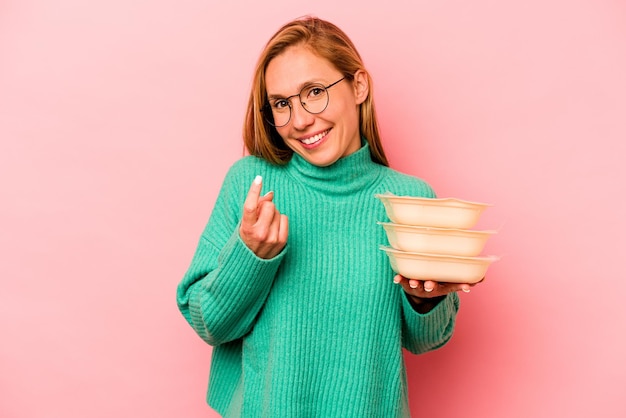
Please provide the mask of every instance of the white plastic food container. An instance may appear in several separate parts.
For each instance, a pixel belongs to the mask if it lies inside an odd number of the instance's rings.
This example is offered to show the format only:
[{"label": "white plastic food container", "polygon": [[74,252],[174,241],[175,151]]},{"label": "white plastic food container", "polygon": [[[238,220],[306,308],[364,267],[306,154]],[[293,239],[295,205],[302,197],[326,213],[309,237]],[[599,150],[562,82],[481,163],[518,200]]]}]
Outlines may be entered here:
[{"label": "white plastic food container", "polygon": [[478,255],[483,249],[488,239],[491,235],[496,233],[496,231],[484,231],[441,228],[405,225],[392,223],[377,222],[385,229],[389,243],[394,248],[399,250],[411,252],[465,256],[469,257]]},{"label": "white plastic food container", "polygon": [[476,283],[484,278],[487,270],[491,263],[500,259],[495,256],[473,257],[465,257],[442,255],[427,254],[401,251],[381,245],[380,249],[385,251],[389,259],[392,269],[397,273],[407,278],[423,280],[433,280],[438,282],[459,283],[466,283],[471,284]]},{"label": "white plastic food container", "polygon": [[472,202],[454,198],[425,198],[405,196],[398,196],[391,194],[378,194],[374,196],[381,200],[384,205],[387,214],[393,223],[407,225],[462,229],[468,229],[475,226],[484,210],[490,204]]}]

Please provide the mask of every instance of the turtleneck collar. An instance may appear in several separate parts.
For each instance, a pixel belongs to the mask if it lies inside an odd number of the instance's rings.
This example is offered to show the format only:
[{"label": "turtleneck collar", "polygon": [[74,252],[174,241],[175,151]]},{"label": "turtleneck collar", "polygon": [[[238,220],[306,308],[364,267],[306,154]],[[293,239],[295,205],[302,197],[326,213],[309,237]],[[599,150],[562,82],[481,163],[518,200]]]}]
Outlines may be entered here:
[{"label": "turtleneck collar", "polygon": [[382,167],[371,160],[369,144],[364,140],[362,147],[357,151],[340,159],[330,166],[322,167],[311,164],[295,152],[286,167],[289,174],[302,183],[325,194],[340,195],[347,195],[358,192],[372,183],[378,178]]}]

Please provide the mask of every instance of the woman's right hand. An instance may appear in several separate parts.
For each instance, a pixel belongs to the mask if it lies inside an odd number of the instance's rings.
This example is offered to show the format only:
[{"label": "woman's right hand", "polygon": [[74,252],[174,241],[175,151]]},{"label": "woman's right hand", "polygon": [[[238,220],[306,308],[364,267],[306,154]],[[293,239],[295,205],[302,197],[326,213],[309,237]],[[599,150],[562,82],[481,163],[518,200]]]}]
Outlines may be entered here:
[{"label": "woman's right hand", "polygon": [[262,185],[262,180],[261,176],[257,176],[250,187],[248,194],[244,203],[242,220],[239,232],[241,237],[244,242],[259,258],[270,259],[274,257],[280,253],[287,243],[288,231],[288,221],[287,216],[280,213],[273,202],[273,192],[271,191],[264,196],[260,196]]}]

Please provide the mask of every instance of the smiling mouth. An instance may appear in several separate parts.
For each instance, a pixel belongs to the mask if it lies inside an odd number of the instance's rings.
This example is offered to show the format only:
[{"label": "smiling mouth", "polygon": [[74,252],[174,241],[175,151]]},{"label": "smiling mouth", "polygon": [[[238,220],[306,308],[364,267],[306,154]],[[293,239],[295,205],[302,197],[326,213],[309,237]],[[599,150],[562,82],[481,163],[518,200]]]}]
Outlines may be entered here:
[{"label": "smiling mouth", "polygon": [[310,145],[314,144],[319,141],[324,137],[327,135],[330,130],[331,129],[329,129],[325,131],[315,135],[308,138],[307,138],[302,139],[299,141],[306,145]]}]

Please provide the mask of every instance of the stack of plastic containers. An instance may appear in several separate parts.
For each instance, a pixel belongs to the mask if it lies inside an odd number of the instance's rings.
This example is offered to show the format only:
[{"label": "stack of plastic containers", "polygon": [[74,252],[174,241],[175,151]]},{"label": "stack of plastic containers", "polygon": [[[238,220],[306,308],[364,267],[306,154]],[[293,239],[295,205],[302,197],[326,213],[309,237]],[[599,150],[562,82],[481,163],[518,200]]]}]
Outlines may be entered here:
[{"label": "stack of plastic containers", "polygon": [[385,230],[391,247],[381,246],[389,258],[392,269],[397,273],[407,278],[455,283],[476,283],[483,279],[488,268],[498,257],[480,255],[488,239],[497,231],[471,230],[477,223],[482,213],[489,205],[452,198],[433,199],[382,194],[375,196],[382,201],[391,223],[379,222]]}]

